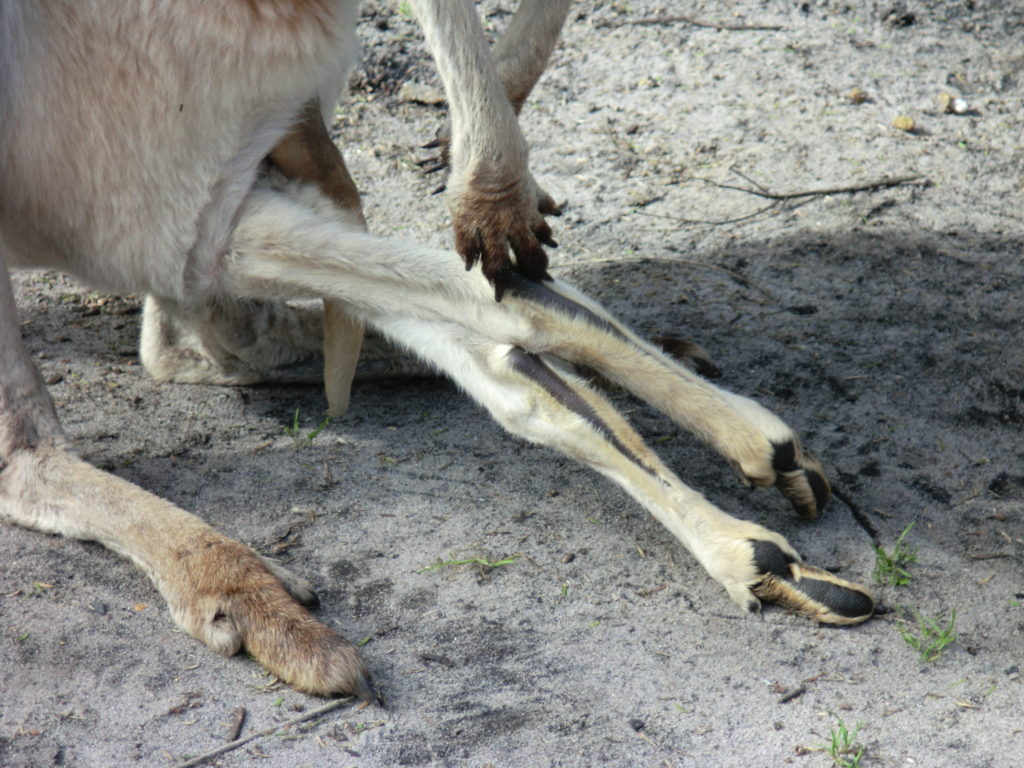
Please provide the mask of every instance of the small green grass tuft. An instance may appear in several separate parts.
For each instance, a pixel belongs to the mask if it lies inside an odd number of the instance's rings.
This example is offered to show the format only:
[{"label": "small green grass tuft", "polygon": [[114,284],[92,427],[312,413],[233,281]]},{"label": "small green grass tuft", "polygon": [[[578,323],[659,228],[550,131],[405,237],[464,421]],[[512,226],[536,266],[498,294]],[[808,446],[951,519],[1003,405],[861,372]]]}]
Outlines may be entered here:
[{"label": "small green grass tuft", "polygon": [[307,434],[303,435],[300,425],[300,409],[296,408],[291,425],[285,427],[285,432],[295,443],[296,447],[301,447],[311,445],[316,438],[331,422],[331,416],[326,416],[319,425]]},{"label": "small green grass tuft", "polygon": [[860,768],[860,762],[866,749],[863,745],[856,743],[856,738],[862,726],[859,722],[851,732],[840,717],[836,716],[836,726],[831,729],[829,739],[829,744],[824,747],[838,768]]},{"label": "small green grass tuft", "polygon": [[936,660],[941,654],[944,648],[955,641],[954,629],[956,618],[956,610],[952,611],[949,619],[944,628],[940,626],[938,617],[934,619],[921,615],[918,611],[912,610],[917,622],[918,633],[914,633],[907,622],[899,623],[897,627],[902,637],[912,648],[918,652],[922,661],[929,662]]},{"label": "small green grass tuft", "polygon": [[882,547],[875,547],[876,557],[876,564],[874,575],[876,583],[885,586],[900,586],[909,584],[912,577],[906,568],[909,564],[917,561],[917,552],[905,546],[904,539],[915,524],[911,522],[900,534],[891,553],[887,553]]}]

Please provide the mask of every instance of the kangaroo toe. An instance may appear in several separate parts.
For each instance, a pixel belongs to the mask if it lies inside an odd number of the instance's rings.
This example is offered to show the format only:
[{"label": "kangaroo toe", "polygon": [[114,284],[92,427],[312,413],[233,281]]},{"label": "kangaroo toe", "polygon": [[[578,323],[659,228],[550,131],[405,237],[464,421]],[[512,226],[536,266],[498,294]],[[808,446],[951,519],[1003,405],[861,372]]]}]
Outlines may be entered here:
[{"label": "kangaroo toe", "polygon": [[763,575],[762,579],[752,587],[752,591],[759,599],[776,604],[786,609],[823,623],[846,625],[863,622],[873,615],[875,603],[873,595],[861,585],[847,581],[819,568],[799,563],[772,542],[752,539],[755,566]]},{"label": "kangaroo toe", "polygon": [[815,519],[825,506],[831,494],[831,489],[821,464],[810,454],[802,450],[797,441],[791,440],[773,444],[772,466],[776,473],[776,485],[783,494],[788,499],[799,516],[805,519]]}]

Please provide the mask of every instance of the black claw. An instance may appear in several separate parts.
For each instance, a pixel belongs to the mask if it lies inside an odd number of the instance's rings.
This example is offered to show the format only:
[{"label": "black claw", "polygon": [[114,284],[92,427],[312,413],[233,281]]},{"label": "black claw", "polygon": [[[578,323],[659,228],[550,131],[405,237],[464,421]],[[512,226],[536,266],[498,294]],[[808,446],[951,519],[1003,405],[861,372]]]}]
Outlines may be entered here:
[{"label": "black claw", "polygon": [[721,377],[721,371],[712,361],[705,350],[698,345],[683,339],[672,337],[654,337],[650,340],[667,354],[677,360],[690,367],[699,375],[709,379]]},{"label": "black claw", "polygon": [[558,242],[554,241],[552,237],[546,235],[539,238],[540,242],[549,247],[554,248],[558,248]]},{"label": "black claw", "polygon": [[773,469],[777,472],[791,472],[799,469],[796,459],[796,443],[791,440],[784,443],[773,443],[773,450],[774,448],[772,463]]},{"label": "black claw", "polygon": [[830,497],[831,491],[827,482],[819,473],[809,470],[805,470],[805,475],[816,501],[818,514],[822,512]]},{"label": "black claw", "polygon": [[434,149],[438,148],[442,146],[442,142],[439,138],[435,138],[420,147],[423,149]]},{"label": "black claw", "polygon": [[772,542],[758,539],[759,540],[749,540],[754,550],[754,563],[760,572],[767,574],[768,573],[784,578],[791,578],[789,566],[795,560],[788,555],[777,545]]},{"label": "black claw", "polygon": [[431,195],[436,195],[441,193],[446,190],[446,184],[443,183],[431,192]]},{"label": "black claw", "polygon": [[805,577],[799,581],[799,590],[811,599],[827,607],[833,613],[851,619],[869,616],[874,612],[874,603],[870,596],[862,592],[856,591],[828,581]]},{"label": "black claw", "polygon": [[424,174],[429,175],[443,170],[447,167],[445,163],[439,161],[436,165],[428,167],[421,166]]}]

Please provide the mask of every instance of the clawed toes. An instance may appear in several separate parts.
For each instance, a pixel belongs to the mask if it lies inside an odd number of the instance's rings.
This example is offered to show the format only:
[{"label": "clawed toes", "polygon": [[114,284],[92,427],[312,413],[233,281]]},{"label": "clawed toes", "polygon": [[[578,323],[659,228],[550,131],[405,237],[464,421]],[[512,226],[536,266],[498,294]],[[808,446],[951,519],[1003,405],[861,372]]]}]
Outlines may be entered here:
[{"label": "clawed toes", "polygon": [[199,545],[181,554],[182,573],[194,581],[163,584],[175,620],[190,634],[221,654],[232,655],[244,649],[267,670],[298,690],[322,696],[352,695],[369,702],[377,699],[368,671],[357,649],[340,633],[317,620],[300,602],[311,602],[316,598],[311,585],[273,560],[260,556],[238,543],[212,533],[199,540]]},{"label": "clawed toes", "polygon": [[563,212],[563,205],[557,204],[551,196],[543,195],[538,200],[538,212],[546,216],[561,216]]},{"label": "clawed toes", "polygon": [[774,603],[786,609],[823,623],[847,625],[863,622],[874,614],[875,599],[866,588],[838,577],[824,570],[797,562],[772,542],[761,540],[751,540],[756,568],[765,576],[751,589],[760,600]]},{"label": "clawed toes", "polygon": [[772,464],[776,474],[776,485],[786,498],[790,501],[798,515],[805,519],[814,519],[820,514],[831,494],[831,489],[820,463],[811,455],[802,451],[795,439],[786,442],[773,444],[774,451]]}]

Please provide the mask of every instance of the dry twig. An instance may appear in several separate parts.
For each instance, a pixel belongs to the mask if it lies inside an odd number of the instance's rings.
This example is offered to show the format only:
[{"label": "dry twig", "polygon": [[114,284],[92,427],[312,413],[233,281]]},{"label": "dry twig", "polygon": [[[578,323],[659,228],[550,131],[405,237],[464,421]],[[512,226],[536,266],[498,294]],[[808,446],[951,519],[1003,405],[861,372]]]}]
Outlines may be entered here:
[{"label": "dry twig", "polygon": [[867,191],[871,191],[919,183],[926,184],[927,180],[918,175],[911,175],[882,179],[855,185],[849,185],[803,190],[799,190],[792,192],[774,192],[764,187],[735,169],[731,170],[751,183],[754,187],[745,187],[720,183],[709,179],[694,177],[720,188],[743,192],[778,202],[810,197],[857,193]]},{"label": "dry twig", "polygon": [[819,188],[789,192],[775,192],[763,186],[734,167],[732,171],[752,185],[748,187],[726,184],[702,177],[692,177],[719,188],[748,193],[771,201],[769,204],[749,214],[722,220],[707,220],[689,219],[661,214],[653,214],[636,211],[636,214],[669,219],[681,224],[702,224],[719,226],[747,221],[774,210],[786,202],[796,203],[790,209],[806,204],[811,198],[842,194],[851,194],[910,185],[926,185],[929,180],[918,175],[909,175],[872,181],[861,184]]},{"label": "dry twig", "polygon": [[173,768],[192,768],[210,759],[238,748],[256,739],[274,734],[279,731],[328,713],[352,702],[354,697],[343,697],[330,702],[318,708],[302,714],[290,720],[277,724],[272,727],[230,742],[218,748],[192,758],[184,762],[176,764]]},{"label": "dry twig", "polygon": [[661,16],[644,17],[632,19],[620,19],[601,21],[594,25],[599,28],[630,26],[648,26],[667,25],[680,23],[703,28],[708,28],[727,31],[781,31],[783,27],[775,25],[754,25],[705,22],[681,15],[659,15]]}]

